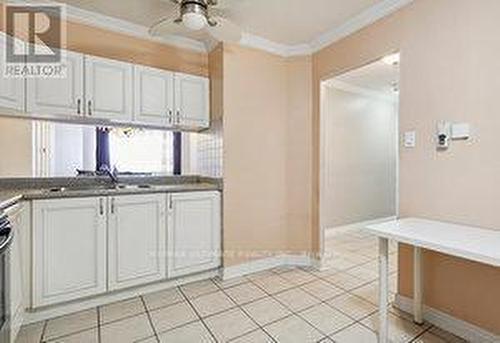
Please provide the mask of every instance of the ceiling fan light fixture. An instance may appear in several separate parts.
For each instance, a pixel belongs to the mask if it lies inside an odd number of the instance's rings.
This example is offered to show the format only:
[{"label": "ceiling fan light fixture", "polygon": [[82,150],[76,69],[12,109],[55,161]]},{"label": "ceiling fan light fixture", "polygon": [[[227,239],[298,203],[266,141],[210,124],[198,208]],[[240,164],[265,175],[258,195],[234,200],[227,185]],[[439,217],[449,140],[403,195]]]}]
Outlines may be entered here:
[{"label": "ceiling fan light fixture", "polygon": [[199,1],[193,0],[191,1],[186,1],[182,3],[182,7],[181,11],[182,15],[182,21],[185,27],[191,30],[195,31],[200,30],[204,28],[208,25],[207,12],[207,4],[203,1]]},{"label": "ceiling fan light fixture", "polygon": [[187,13],[183,15],[182,20],[184,25],[189,29],[195,31],[203,29],[207,24],[207,18],[203,15],[195,13]]}]

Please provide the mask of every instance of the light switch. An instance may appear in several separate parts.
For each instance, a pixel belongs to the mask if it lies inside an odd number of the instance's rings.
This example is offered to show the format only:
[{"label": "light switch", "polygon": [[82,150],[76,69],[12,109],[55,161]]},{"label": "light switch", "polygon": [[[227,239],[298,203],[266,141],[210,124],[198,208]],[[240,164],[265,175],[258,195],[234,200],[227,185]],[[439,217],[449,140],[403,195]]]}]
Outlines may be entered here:
[{"label": "light switch", "polygon": [[404,133],[404,147],[407,148],[415,148],[416,146],[416,132],[414,131],[409,131]]}]

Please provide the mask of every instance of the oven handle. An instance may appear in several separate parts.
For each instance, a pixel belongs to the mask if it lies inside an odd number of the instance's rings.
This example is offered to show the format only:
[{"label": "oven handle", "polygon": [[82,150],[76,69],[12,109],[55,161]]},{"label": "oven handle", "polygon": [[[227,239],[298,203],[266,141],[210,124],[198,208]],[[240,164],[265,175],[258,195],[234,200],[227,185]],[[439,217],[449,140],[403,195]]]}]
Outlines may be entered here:
[{"label": "oven handle", "polygon": [[7,237],[4,242],[0,245],[0,255],[4,253],[9,247],[11,243],[13,237],[11,228],[9,227],[5,227],[4,229],[3,227],[2,233],[4,232],[6,233],[1,235]]}]

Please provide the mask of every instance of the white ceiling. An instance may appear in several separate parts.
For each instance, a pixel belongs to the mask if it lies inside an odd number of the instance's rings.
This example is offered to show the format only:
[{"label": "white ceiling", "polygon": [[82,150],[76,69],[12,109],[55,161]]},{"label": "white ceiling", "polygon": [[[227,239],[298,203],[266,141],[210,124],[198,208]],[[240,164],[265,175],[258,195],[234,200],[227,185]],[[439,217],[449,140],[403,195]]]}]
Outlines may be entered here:
[{"label": "white ceiling", "polygon": [[379,60],[365,66],[355,69],[332,79],[329,84],[334,87],[346,88],[359,89],[364,92],[376,94],[386,97],[397,97],[397,93],[394,92],[394,83],[399,84],[400,70],[399,65],[389,65],[381,60]]},{"label": "white ceiling", "polygon": [[[307,47],[316,40],[320,40],[336,29],[344,34],[348,31],[354,31],[395,10],[412,1],[410,0],[219,0],[219,7],[225,10],[229,14],[229,18],[242,27],[245,34],[252,36],[252,40],[264,40],[267,45],[274,45],[278,48],[296,49],[300,46]],[[169,0],[56,0],[80,9],[118,19],[137,25],[148,27],[163,17],[173,17],[177,15],[177,6]],[[340,38],[338,33],[332,38]]]}]

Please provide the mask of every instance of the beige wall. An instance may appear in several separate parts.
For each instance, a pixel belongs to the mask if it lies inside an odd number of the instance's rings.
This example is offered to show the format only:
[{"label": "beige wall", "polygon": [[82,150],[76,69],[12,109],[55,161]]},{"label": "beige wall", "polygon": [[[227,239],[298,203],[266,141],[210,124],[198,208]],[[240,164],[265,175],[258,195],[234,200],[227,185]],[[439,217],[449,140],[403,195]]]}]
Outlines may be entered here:
[{"label": "beige wall", "polygon": [[7,176],[28,176],[33,174],[33,167],[32,158],[33,154],[32,133],[32,125],[31,121],[0,117],[0,155],[2,158],[0,162],[0,176],[4,177]]},{"label": "beige wall", "polygon": [[309,139],[310,120],[311,62],[309,58],[287,59],[256,50],[230,45],[224,45],[224,70],[223,94],[224,110],[224,250],[227,255],[223,265],[229,266],[257,258],[290,251],[296,252],[310,249],[310,186],[305,181],[311,175],[310,166],[306,161],[311,157]]},{"label": "beige wall", "polygon": [[338,89],[332,86],[323,86],[322,94],[321,133],[322,137],[321,196],[320,206],[321,224],[323,228],[332,228],[359,222],[388,217],[396,215],[397,125],[397,104],[389,99]]},{"label": "beige wall", "polygon": [[[498,113],[498,94],[500,87],[500,42],[498,14],[500,10],[500,0],[417,0],[402,10],[334,44],[314,55],[314,164],[315,172],[313,182],[315,193],[314,210],[315,226],[313,232],[317,249],[319,249],[318,206],[319,143],[317,133],[319,129],[319,80],[367,63],[393,51],[400,50],[402,58],[401,68],[400,131],[417,129],[418,147],[412,150],[402,150],[400,155],[401,181],[401,215],[422,217],[500,229],[500,218],[498,214],[500,159],[498,152],[498,132],[500,128],[500,117]],[[480,326],[495,333],[500,334],[500,270],[482,265],[427,252],[425,257],[426,289],[425,302],[431,306]],[[459,122],[468,121],[474,129],[474,138],[469,142],[455,142],[448,152],[437,153],[433,141],[436,122],[442,119]],[[411,297],[411,257],[407,248],[401,248],[399,293]]]}]

